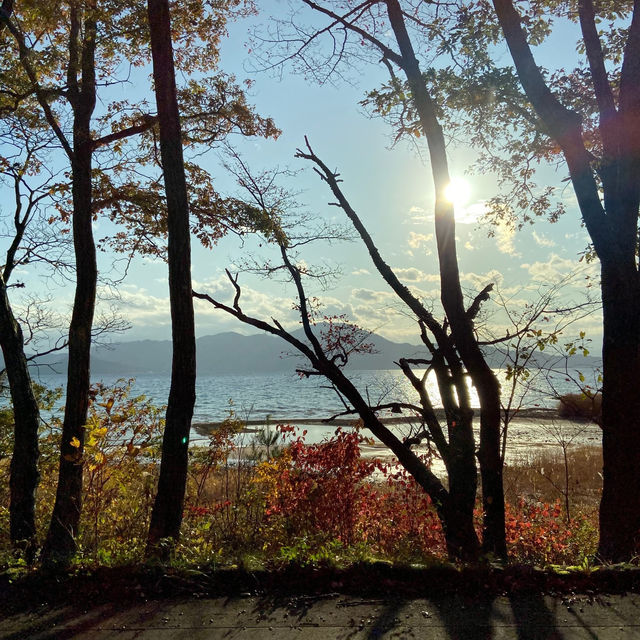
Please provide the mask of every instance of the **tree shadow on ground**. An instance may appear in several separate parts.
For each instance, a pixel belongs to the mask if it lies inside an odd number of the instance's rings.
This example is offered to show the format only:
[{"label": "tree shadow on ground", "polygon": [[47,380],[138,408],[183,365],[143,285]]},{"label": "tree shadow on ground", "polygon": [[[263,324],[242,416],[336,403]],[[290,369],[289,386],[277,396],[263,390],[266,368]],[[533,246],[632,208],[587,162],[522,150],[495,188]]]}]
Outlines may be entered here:
[{"label": "tree shadow on ground", "polygon": [[[153,629],[188,637],[223,637],[224,633],[244,638],[243,632],[263,632],[265,636],[276,637],[302,631],[297,637],[305,638],[305,628],[325,632],[327,636],[342,640],[396,638],[416,638],[446,640],[490,640],[507,637],[519,640],[559,640],[579,631],[583,638],[598,638],[597,633],[590,626],[593,615],[582,615],[581,605],[570,605],[559,597],[551,598],[533,592],[509,594],[506,598],[486,591],[475,595],[450,593],[427,598],[385,595],[370,598],[332,593],[317,595],[234,596],[210,598],[203,594],[152,600],[132,597],[106,603],[95,598],[61,606],[43,604],[26,607],[3,619],[0,614],[0,640],[69,640],[73,638],[92,638],[98,629],[106,637],[152,637]],[[602,606],[600,610],[620,625],[633,626],[635,609],[633,603],[622,611]]]}]

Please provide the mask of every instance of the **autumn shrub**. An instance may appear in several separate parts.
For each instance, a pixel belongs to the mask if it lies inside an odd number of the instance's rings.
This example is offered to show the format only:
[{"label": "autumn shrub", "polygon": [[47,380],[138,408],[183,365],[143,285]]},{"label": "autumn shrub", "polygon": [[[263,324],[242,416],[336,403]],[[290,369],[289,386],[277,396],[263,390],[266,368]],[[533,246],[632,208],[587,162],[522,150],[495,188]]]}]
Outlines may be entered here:
[{"label": "autumn shrub", "polygon": [[597,524],[593,514],[582,513],[568,522],[559,501],[552,504],[540,502],[528,502],[523,499],[512,505],[507,503],[505,521],[508,550],[512,560],[519,563],[538,565],[563,564],[580,565],[586,557],[594,554],[597,540]]},{"label": "autumn shrub", "polygon": [[[366,499],[368,489],[364,481],[382,465],[376,460],[368,460],[360,456],[360,445],[364,438],[356,431],[346,432],[339,428],[332,437],[316,444],[304,444],[305,432],[297,436],[279,456],[263,463],[257,468],[256,481],[264,495],[265,508],[264,547],[268,554],[281,549],[290,549],[293,541],[313,539],[320,545],[335,541],[346,548],[356,543],[359,538],[358,530],[362,506]],[[285,432],[294,432],[293,427],[280,427]]]},{"label": "autumn shrub", "polygon": [[113,385],[93,384],[90,393],[90,404],[86,428],[84,456],[84,501],[78,545],[83,553],[98,556],[103,562],[117,557],[121,560],[133,558],[144,548],[155,489],[156,472],[164,423],[164,408],[156,406],[143,396],[131,397],[131,380],[121,380]]},{"label": "autumn shrub", "polygon": [[395,470],[391,468],[386,471],[384,482],[369,483],[360,508],[360,534],[376,555],[399,563],[422,562],[435,558],[446,558],[446,546],[441,524],[431,500],[424,491],[404,469]]},{"label": "autumn shrub", "polygon": [[597,420],[601,417],[602,411],[602,395],[599,393],[594,394],[584,393],[570,393],[560,396],[557,405],[558,415],[563,418]]},{"label": "autumn shrub", "polygon": [[201,547],[206,560],[236,562],[245,555],[261,547],[262,527],[264,516],[264,499],[254,480],[258,460],[263,455],[255,441],[255,435],[246,433],[244,424],[231,410],[229,415],[209,436],[207,446],[197,446],[192,448],[185,506],[181,547]]},{"label": "autumn shrub", "polygon": [[[189,565],[226,565],[252,562],[261,567],[293,562],[304,564],[343,564],[376,558],[397,563],[428,563],[447,559],[443,531],[431,500],[404,469],[361,456],[362,435],[356,430],[338,430],[320,443],[305,443],[305,435],[286,425],[278,430],[290,440],[283,446],[270,434],[268,450],[232,413],[203,445],[192,445],[181,538],[175,561]],[[131,381],[120,381],[113,386],[93,385],[84,448],[84,506],[78,540],[78,560],[110,565],[142,560],[156,482],[164,409],[153,406],[146,398],[131,396]],[[529,564],[580,564],[596,550],[598,481],[589,478],[598,466],[599,451],[577,446],[571,453],[571,519],[556,500],[563,474],[563,460],[550,454],[525,460],[520,467],[505,469],[505,484],[508,490],[507,541],[512,561]],[[56,489],[60,430],[60,418],[49,414],[41,435],[41,481],[38,491],[37,512],[40,537],[46,533]],[[0,563],[11,555],[8,538],[8,477],[0,477]],[[0,409],[0,430],[12,427],[10,411]],[[0,448],[0,468],[8,470],[9,455]]]}]

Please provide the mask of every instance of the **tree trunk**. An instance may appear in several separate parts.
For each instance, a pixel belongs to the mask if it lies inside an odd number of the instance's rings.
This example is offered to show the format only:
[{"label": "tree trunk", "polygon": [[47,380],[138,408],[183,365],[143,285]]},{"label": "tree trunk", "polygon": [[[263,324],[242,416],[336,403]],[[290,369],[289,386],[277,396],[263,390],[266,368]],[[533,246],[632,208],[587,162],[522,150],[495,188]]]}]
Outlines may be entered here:
[{"label": "tree trunk", "polygon": [[[96,299],[97,273],[96,251],[92,229],[93,214],[92,169],[93,152],[91,132],[91,122],[96,103],[95,53],[97,33],[96,20],[93,8],[89,2],[81,15],[79,5],[71,5],[72,35],[69,46],[68,98],[73,108],[73,146],[70,155],[71,162],[73,207],[72,224],[76,272],[76,287],[68,340],[68,366],[65,411],[60,447],[61,451],[57,490],[52,517],[43,551],[43,563],[48,564],[67,564],[76,551],[76,542],[82,506],[84,438],[89,400],[91,336]],[[80,65],[78,69],[78,41],[81,37]],[[81,70],[81,82],[77,77]]]},{"label": "tree trunk", "polygon": [[152,514],[148,538],[147,553],[166,557],[169,547],[160,546],[160,540],[170,538],[174,544],[179,537],[187,475],[189,437],[195,397],[196,364],[195,337],[191,276],[189,213],[172,47],[168,0],[149,0],[148,9],[156,96],[160,133],[160,144],[167,201],[169,283],[173,348],[171,387],[168,401],[158,488]]},{"label": "tree trunk", "polygon": [[[478,555],[479,546],[474,527],[473,520],[477,489],[477,471],[475,453],[475,442],[473,434],[473,412],[461,410],[458,416],[448,417],[449,429],[449,444],[447,460],[447,468],[449,480],[449,498],[450,502],[447,529],[452,531],[448,532],[447,537],[458,544],[463,544],[467,545],[466,559],[472,559]],[[458,552],[458,557],[464,552],[461,548]],[[472,531],[474,536],[469,536]]]},{"label": "tree trunk", "polygon": [[600,508],[600,531],[599,554],[604,560],[615,562],[626,561],[637,555],[640,532],[640,484],[637,479],[640,465],[640,395],[638,388],[640,377],[640,290],[636,265],[629,261],[625,270],[621,262],[610,266],[603,261],[601,283],[604,327],[603,336],[603,397],[602,418],[603,440],[603,490]]},{"label": "tree trunk", "polygon": [[442,130],[437,118],[435,106],[426,86],[408,34],[398,0],[386,0],[389,18],[401,52],[402,64],[423,131],[428,142],[432,173],[436,193],[435,212],[435,225],[441,281],[441,300],[451,327],[452,336],[459,354],[478,392],[481,406],[480,423],[480,446],[479,459],[481,470],[484,520],[483,550],[504,557],[506,552],[504,497],[500,451],[500,398],[499,383],[484,358],[474,334],[472,321],[467,314],[460,284],[455,237],[455,221],[453,205],[447,202],[444,193],[450,181],[445,141]]},{"label": "tree trunk", "polygon": [[78,122],[74,137],[75,156],[72,164],[73,214],[73,232],[76,269],[76,289],[68,339],[69,348],[65,411],[61,440],[61,453],[57,491],[52,517],[43,552],[44,563],[66,564],[74,554],[82,506],[83,455],[90,386],[90,360],[91,334],[95,305],[97,278],[96,253],[92,230],[92,184],[91,180],[92,154],[89,142],[88,118],[83,126]]},{"label": "tree trunk", "polygon": [[34,393],[25,355],[22,331],[13,314],[7,294],[6,284],[0,275],[0,341],[9,382],[14,416],[14,444],[10,467],[10,539],[16,549],[24,549],[28,560],[32,561],[36,546],[35,505],[35,494],[39,479],[38,462],[39,458],[38,435],[40,420],[39,408]]}]

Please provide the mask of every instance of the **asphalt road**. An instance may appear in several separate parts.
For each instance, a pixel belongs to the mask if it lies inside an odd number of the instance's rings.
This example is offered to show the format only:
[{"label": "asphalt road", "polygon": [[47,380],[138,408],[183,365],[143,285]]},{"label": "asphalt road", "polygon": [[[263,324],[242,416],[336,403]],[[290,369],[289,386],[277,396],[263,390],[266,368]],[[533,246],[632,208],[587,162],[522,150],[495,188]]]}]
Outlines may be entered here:
[{"label": "asphalt road", "polygon": [[4,618],[0,614],[0,640],[46,640],[59,639],[118,640],[289,639],[303,640],[404,638],[426,640],[501,640],[505,639],[530,640],[616,640],[640,638],[640,595],[550,596],[523,594],[501,596],[479,593],[474,596],[450,596],[428,599],[360,598],[335,594],[289,597],[177,598],[113,604],[96,602],[93,606],[40,607]]}]

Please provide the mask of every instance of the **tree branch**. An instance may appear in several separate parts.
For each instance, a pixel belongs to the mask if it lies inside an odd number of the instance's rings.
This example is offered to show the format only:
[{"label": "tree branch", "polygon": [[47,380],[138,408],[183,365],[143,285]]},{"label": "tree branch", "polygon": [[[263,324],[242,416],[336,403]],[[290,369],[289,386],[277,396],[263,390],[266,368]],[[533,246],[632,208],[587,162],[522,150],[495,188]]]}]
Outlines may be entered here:
[{"label": "tree branch", "polygon": [[227,273],[235,289],[234,307],[230,307],[216,300],[207,294],[197,292],[193,290],[192,294],[195,298],[207,301],[216,308],[222,310],[235,317],[242,322],[250,325],[274,335],[278,336],[285,340],[306,356],[309,359],[313,366],[317,368],[317,359],[314,352],[306,345],[302,342],[283,329],[281,325],[274,326],[262,320],[246,315],[239,306],[240,288],[237,282],[237,277],[235,281],[228,271]]},{"label": "tree branch", "polygon": [[449,463],[449,445],[445,437],[424,384],[425,380],[417,377],[409,365],[409,360],[401,358],[398,363],[404,374],[409,380],[419,396],[422,408],[420,413],[439,452],[448,469]]},{"label": "tree branch", "polygon": [[490,294],[494,287],[494,283],[490,283],[476,296],[471,305],[467,311],[467,317],[471,320],[475,319],[480,309],[482,302],[489,300]]},{"label": "tree branch", "polygon": [[615,132],[617,124],[617,112],[613,93],[609,83],[605,65],[603,52],[595,21],[596,16],[592,0],[579,0],[578,9],[581,29],[586,52],[589,63],[596,99],[599,108],[600,126],[605,156],[615,157],[618,145]]},{"label": "tree branch", "polygon": [[541,119],[548,133],[561,147],[565,155],[582,215],[599,257],[603,260],[613,256],[613,252],[609,251],[613,241],[608,225],[591,164],[591,156],[586,149],[582,139],[581,120],[578,114],[564,107],[549,89],[535,61],[522,27],[520,17],[511,0],[493,0],[493,4],[513,59],[521,83],[528,98]]},{"label": "tree branch", "polygon": [[157,116],[153,116],[145,114],[142,118],[142,122],[140,124],[134,125],[99,138],[92,141],[92,148],[96,149],[102,146],[105,146],[119,140],[144,132],[148,130],[157,124],[158,120]]},{"label": "tree branch", "polygon": [[[339,23],[349,30],[357,34],[378,48],[383,53],[384,57],[392,61],[402,68],[404,63],[402,56],[395,52],[365,30],[348,21],[346,18],[322,6],[311,0],[301,0],[309,7],[331,18],[335,23]],[[378,4],[378,0],[370,0],[358,6],[357,9],[369,5]],[[346,15],[352,14],[355,10],[353,10]]]},{"label": "tree branch", "polygon": [[26,44],[23,36],[19,29],[14,25],[4,11],[0,9],[0,22],[6,26],[12,34],[18,45],[20,59],[21,63],[34,90],[37,99],[42,109],[46,119],[62,146],[70,160],[73,160],[74,152],[62,130],[46,98],[45,93],[40,86],[34,69],[29,60],[30,51]]}]

